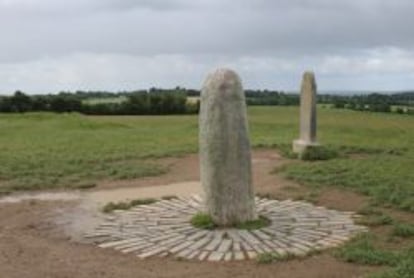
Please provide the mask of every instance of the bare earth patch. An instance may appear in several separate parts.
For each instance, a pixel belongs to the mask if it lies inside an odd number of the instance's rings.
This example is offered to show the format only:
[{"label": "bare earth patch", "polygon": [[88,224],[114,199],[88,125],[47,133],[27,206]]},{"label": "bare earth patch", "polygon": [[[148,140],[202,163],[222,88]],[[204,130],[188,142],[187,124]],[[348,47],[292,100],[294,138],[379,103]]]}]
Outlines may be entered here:
[{"label": "bare earth patch", "polygon": [[[132,194],[151,195],[147,188],[154,187],[154,192],[164,193],[161,186],[180,182],[184,193],[194,182],[199,180],[198,155],[190,155],[184,157],[163,159],[158,161],[170,166],[170,172],[162,176],[116,183],[103,181],[95,190],[80,194],[80,199],[61,201],[39,201],[27,200],[16,203],[0,203],[0,277],[14,278],[73,277],[188,277],[273,277],[331,277],[358,277],[374,269],[372,267],[360,266],[339,261],[326,252],[312,257],[267,265],[259,265],[254,261],[215,263],[178,261],[166,258],[153,258],[146,260],[140,260],[136,256],[128,254],[124,255],[112,250],[103,250],[92,245],[78,243],[75,238],[68,237],[65,231],[69,223],[77,217],[80,225],[87,225],[88,215],[82,223],[82,216],[92,209],[96,209],[99,203],[110,199],[110,189],[126,187],[125,191],[113,191],[115,197],[119,199],[140,198]],[[269,172],[286,162],[273,150],[259,150],[254,152],[253,163],[255,188],[258,193],[275,195],[281,198],[294,197],[297,193],[303,194],[309,192],[307,188],[283,179]],[[346,195],[341,191],[327,191],[320,194],[317,200],[318,204],[342,210],[355,210],[364,200],[358,195]],[[84,204],[85,197],[92,198],[91,208]],[[132,189],[142,187],[142,191]],[[171,195],[171,191],[164,195]]]}]

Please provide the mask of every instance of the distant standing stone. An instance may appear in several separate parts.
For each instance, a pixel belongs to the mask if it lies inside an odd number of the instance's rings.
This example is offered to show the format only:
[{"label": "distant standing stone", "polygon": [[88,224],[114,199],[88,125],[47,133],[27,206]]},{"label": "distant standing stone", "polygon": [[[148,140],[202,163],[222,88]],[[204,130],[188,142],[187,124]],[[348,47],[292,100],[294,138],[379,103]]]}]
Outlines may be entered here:
[{"label": "distant standing stone", "polygon": [[315,81],[314,72],[304,72],[301,86],[300,107],[300,138],[293,142],[293,151],[300,154],[304,152],[307,147],[319,145],[316,140],[317,121],[316,110],[316,102],[317,86]]},{"label": "distant standing stone", "polygon": [[208,75],[204,83],[201,94],[201,104],[199,118],[199,138],[201,181],[204,191],[207,211],[211,216],[216,224],[224,226],[246,221],[256,219],[254,193],[252,183],[250,143],[248,133],[245,96],[240,79],[234,71],[226,69],[219,69]]}]

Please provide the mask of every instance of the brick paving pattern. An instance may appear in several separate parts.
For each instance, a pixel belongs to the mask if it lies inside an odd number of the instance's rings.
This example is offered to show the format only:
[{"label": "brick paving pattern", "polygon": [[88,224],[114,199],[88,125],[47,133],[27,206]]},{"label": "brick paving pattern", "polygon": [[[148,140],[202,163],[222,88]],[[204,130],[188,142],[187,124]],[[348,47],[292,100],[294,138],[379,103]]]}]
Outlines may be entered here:
[{"label": "brick paving pattern", "polygon": [[289,254],[303,256],[310,252],[338,246],[357,234],[367,231],[366,227],[354,224],[353,218],[357,216],[352,212],[341,212],[320,207],[301,201],[286,200],[282,201],[256,197],[256,206],[258,214],[271,220],[271,224],[267,227],[255,230],[240,230],[232,228],[225,228],[213,230],[205,230],[193,227],[190,222],[193,215],[203,210],[202,199],[198,196],[192,196],[160,201],[153,204],[138,206],[126,211],[118,210],[107,216],[103,222],[92,232],[85,234],[85,238],[97,244],[102,248],[112,248],[123,253],[133,253],[142,259],[154,256],[164,257],[169,256],[191,260],[210,261],[224,261],[254,259],[261,253],[276,253],[282,256]]}]

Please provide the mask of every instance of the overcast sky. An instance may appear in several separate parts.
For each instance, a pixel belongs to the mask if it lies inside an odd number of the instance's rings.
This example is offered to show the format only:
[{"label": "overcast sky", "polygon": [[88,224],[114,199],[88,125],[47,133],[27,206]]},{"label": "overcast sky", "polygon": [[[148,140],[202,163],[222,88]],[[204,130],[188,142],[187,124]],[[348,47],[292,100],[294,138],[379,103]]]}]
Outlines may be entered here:
[{"label": "overcast sky", "polygon": [[309,69],[315,71],[320,90],[399,90],[414,89],[414,0],[408,0],[164,0],[0,0],[0,94],[9,94],[19,89],[29,93],[46,93],[64,90],[128,90],[155,87],[170,87],[181,86],[199,88],[206,74],[216,67],[225,66],[236,70],[241,76],[246,88],[294,90],[298,89],[302,71]]}]

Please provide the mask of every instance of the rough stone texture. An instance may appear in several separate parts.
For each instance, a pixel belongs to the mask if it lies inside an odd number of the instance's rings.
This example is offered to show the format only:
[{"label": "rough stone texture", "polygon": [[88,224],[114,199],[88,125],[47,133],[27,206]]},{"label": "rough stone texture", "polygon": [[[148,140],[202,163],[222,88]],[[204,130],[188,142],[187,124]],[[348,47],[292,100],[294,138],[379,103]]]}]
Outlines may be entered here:
[{"label": "rough stone texture", "polygon": [[268,218],[272,223],[267,227],[250,231],[227,228],[216,230],[203,230],[192,227],[189,223],[195,212],[205,210],[203,202],[197,195],[191,198],[180,198],[172,200],[163,200],[147,206],[139,206],[127,211],[118,211],[109,216],[92,231],[84,235],[87,240],[96,243],[102,248],[112,248],[122,253],[135,254],[138,258],[143,259],[154,256],[164,257],[169,256],[191,260],[212,261],[225,261],[251,259],[256,258],[258,254],[271,252],[284,256],[289,254],[301,256],[313,251],[338,246],[360,232],[365,232],[366,228],[353,223],[353,214],[349,212],[342,212],[314,206],[306,202],[289,200],[281,201],[256,198],[255,205],[258,213]]},{"label": "rough stone texture", "polygon": [[218,69],[210,74],[205,81],[201,94],[201,103],[199,119],[199,137],[201,181],[205,195],[206,208],[216,224],[224,226],[255,219],[254,195],[252,183],[251,162],[250,144],[248,134],[245,97],[240,79],[236,73],[227,69]]},{"label": "rough stone texture", "polygon": [[318,145],[316,138],[317,123],[316,108],[316,100],[317,88],[313,72],[304,72],[301,86],[300,107],[300,138],[293,142],[293,151],[297,153],[301,153],[309,146],[313,146]]}]

